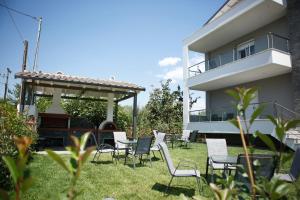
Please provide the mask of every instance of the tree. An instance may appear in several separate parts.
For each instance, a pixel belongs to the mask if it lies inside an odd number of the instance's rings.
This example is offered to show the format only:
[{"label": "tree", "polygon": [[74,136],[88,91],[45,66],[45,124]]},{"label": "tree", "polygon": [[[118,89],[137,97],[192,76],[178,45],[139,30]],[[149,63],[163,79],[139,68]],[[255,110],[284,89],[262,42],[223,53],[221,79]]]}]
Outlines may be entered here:
[{"label": "tree", "polygon": [[146,114],[149,121],[150,129],[158,129],[169,133],[181,131],[182,127],[182,93],[180,87],[178,86],[177,90],[172,92],[170,88],[170,84],[171,80],[170,79],[165,82],[161,82],[161,88],[155,88],[150,94],[150,98],[145,108],[146,110],[144,114]]}]

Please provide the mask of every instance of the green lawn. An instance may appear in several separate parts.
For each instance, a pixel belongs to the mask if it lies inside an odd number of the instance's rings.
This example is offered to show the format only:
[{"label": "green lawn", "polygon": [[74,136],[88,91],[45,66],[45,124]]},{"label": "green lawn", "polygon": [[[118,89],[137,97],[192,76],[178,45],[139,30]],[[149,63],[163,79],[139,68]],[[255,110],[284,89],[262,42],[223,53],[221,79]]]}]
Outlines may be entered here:
[{"label": "green lawn", "polygon": [[[81,176],[78,182],[77,189],[82,191],[82,195],[77,199],[101,199],[105,197],[112,197],[119,200],[128,199],[180,199],[181,192],[189,198],[199,193],[196,190],[196,182],[194,178],[175,178],[169,191],[166,197],[164,192],[170,178],[167,168],[166,163],[159,159],[154,159],[150,168],[148,164],[142,166],[138,165],[135,170],[129,165],[124,165],[123,159],[117,164],[112,164],[110,155],[103,155],[98,163],[91,163],[92,156],[84,167]],[[69,181],[68,174],[55,163],[46,156],[42,155],[34,155],[34,158],[30,165],[35,182],[34,186],[24,195],[24,199],[57,199],[57,194],[62,193],[67,190]],[[205,175],[206,159],[206,144],[191,144],[188,149],[176,147],[170,150],[175,165],[182,159],[189,159],[197,162],[200,169],[201,174]],[[229,147],[228,151],[230,155],[237,155],[242,152],[242,147]],[[202,195],[209,197],[212,195],[207,185],[204,185]],[[257,150],[257,153],[264,152],[261,150]],[[66,154],[65,159],[69,158]],[[159,156],[157,151],[157,158]]]}]

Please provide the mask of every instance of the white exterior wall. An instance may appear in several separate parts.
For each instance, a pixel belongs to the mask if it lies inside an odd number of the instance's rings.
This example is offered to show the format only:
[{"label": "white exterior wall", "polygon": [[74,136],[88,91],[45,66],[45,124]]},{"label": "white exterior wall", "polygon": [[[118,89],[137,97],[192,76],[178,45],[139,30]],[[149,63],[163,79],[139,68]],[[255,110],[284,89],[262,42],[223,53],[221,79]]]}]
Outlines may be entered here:
[{"label": "white exterior wall", "polygon": [[188,46],[184,46],[183,49],[183,129],[186,129],[189,122],[189,110],[190,112],[189,106],[190,102],[189,95],[189,88],[187,84],[188,75],[189,59],[189,51]]}]

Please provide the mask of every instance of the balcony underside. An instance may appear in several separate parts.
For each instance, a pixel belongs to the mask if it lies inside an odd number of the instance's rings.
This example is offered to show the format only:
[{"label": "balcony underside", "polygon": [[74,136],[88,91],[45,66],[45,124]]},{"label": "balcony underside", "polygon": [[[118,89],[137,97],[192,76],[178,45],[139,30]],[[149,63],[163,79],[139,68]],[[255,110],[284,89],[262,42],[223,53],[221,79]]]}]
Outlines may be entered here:
[{"label": "balcony underside", "polygon": [[237,39],[246,34],[254,31],[276,20],[285,15],[286,9],[284,0],[259,0],[255,1],[251,0],[246,0],[239,3],[230,10],[224,14],[220,17],[214,20],[200,29],[184,41],[186,45],[188,45],[190,50],[198,52],[207,52],[222,46],[229,42]]},{"label": "balcony underside", "polygon": [[[201,133],[215,133],[234,134],[240,134],[239,130],[228,121],[208,121],[206,122],[189,122],[187,126],[188,131],[189,130],[195,130],[200,132]],[[274,129],[274,125],[268,120],[262,119],[258,120],[256,120],[253,124],[252,129],[251,127],[250,132],[255,132],[253,131],[258,130],[261,132],[265,134],[269,134],[271,135]]]},{"label": "balcony underside", "polygon": [[291,72],[291,62],[289,54],[278,50],[272,49],[267,49],[267,50],[245,58],[224,65],[189,78],[187,82],[190,89],[194,90],[207,91],[219,89],[232,86],[254,81],[271,77],[284,74]]}]

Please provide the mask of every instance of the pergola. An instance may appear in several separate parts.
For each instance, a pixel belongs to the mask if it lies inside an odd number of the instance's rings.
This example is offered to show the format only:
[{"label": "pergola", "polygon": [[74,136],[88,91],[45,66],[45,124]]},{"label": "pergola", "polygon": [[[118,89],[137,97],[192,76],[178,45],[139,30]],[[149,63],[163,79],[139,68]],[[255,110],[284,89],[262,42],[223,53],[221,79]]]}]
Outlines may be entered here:
[{"label": "pergola", "polygon": [[[114,103],[116,108],[119,102],[133,97],[133,123],[132,127],[133,137],[136,137],[137,115],[137,97],[138,93],[146,89],[135,84],[121,81],[117,81],[113,79],[106,80],[94,79],[90,78],[66,75],[60,72],[56,73],[34,72],[26,71],[16,73],[14,78],[22,78],[22,83],[20,109],[21,113],[23,110],[25,105],[34,105],[36,97],[40,96],[43,97],[52,97],[54,102],[58,105],[61,99],[76,99],[96,101],[103,101],[107,102],[107,121],[113,121],[114,109]],[[53,111],[60,111],[54,106]],[[117,116],[117,109],[114,114]]]}]

